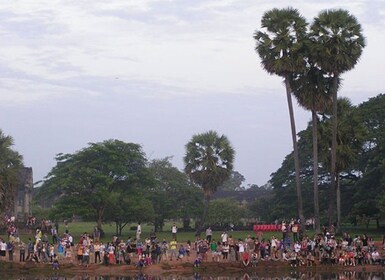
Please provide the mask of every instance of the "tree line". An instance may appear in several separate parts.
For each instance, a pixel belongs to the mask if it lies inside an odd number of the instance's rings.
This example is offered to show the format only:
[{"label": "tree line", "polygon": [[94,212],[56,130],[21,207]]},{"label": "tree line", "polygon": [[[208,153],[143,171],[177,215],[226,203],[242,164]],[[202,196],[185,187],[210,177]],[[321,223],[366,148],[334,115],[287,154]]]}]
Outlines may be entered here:
[{"label": "tree line", "polygon": [[[354,107],[347,98],[339,98],[337,106],[338,113],[337,134],[336,183],[338,187],[342,222],[356,225],[359,223],[367,226],[370,220],[375,220],[379,228],[381,219],[385,213],[385,106],[385,94],[380,94]],[[297,204],[295,177],[295,168],[293,160],[293,151],[285,157],[280,168],[271,175],[272,195],[267,199],[262,200],[258,198],[254,201],[255,212],[260,214],[262,219],[269,221],[297,216]],[[331,182],[330,168],[331,126],[331,112],[327,111],[317,117],[317,127],[319,159],[317,167],[319,171],[316,180],[319,186],[320,210],[320,223],[329,225],[329,209]],[[304,215],[309,218],[314,216],[314,190],[313,186],[314,182],[313,145],[313,122],[309,122],[307,128],[298,134],[299,159],[301,163],[300,168],[304,207]],[[336,222],[336,214],[332,222]]]},{"label": "tree line", "polygon": [[328,219],[330,224],[336,220],[337,231],[340,226],[341,216],[340,191],[338,187],[337,164],[338,143],[337,132],[338,117],[337,104],[337,94],[343,73],[354,68],[360,57],[365,46],[365,41],[361,27],[356,18],[347,11],[340,9],[323,11],[318,14],[310,25],[297,9],[291,8],[279,9],[275,8],[265,13],[261,21],[261,28],[255,32],[256,50],[261,60],[262,67],[270,74],[274,74],[283,78],[286,91],[289,113],[293,146],[293,155],[295,170],[297,213],[303,228],[305,220],[304,216],[299,152],[292,101],[293,94],[300,105],[312,113],[313,127],[313,195],[314,215],[316,231],[320,232],[319,209],[318,171],[319,167],[318,156],[318,136],[317,132],[318,114],[322,114],[329,110],[331,119],[330,156],[329,168],[330,172],[330,185]]}]

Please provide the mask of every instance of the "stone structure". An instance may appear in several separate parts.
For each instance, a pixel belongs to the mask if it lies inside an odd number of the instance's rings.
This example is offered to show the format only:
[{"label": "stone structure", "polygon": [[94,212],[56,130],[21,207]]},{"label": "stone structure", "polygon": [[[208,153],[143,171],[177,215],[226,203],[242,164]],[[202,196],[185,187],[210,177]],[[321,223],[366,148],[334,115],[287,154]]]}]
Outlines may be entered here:
[{"label": "stone structure", "polygon": [[32,202],[33,180],[33,172],[31,167],[25,167],[21,169],[20,177],[20,181],[15,191],[14,203],[13,210],[13,214],[18,222],[25,222],[28,217],[32,216]]}]

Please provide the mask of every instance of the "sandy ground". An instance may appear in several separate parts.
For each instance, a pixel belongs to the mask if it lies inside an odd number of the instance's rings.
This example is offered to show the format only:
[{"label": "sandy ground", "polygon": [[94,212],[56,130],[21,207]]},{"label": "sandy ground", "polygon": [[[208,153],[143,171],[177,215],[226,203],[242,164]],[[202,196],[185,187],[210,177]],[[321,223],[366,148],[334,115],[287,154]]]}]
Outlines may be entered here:
[{"label": "sandy ground", "polygon": [[[307,266],[291,267],[288,262],[280,261],[259,261],[256,267],[245,267],[240,261],[236,262],[230,262],[226,261],[214,262],[211,258],[210,252],[207,255],[207,259],[203,261],[200,267],[194,267],[193,263],[196,257],[195,251],[193,251],[190,257],[186,257],[182,260],[163,260],[158,264],[154,264],[141,268],[137,268],[135,264],[114,264],[110,265],[96,264],[92,263],[87,267],[79,264],[75,259],[64,261],[60,263],[60,268],[57,272],[52,270],[52,265],[47,263],[19,262],[19,257],[16,253],[13,261],[6,260],[0,262],[0,277],[2,280],[4,275],[17,277],[21,275],[33,275],[37,276],[42,275],[52,275],[53,272],[60,275],[99,276],[123,276],[143,274],[154,276],[165,276],[169,275],[186,276],[192,276],[197,273],[203,276],[238,276],[244,274],[256,274],[260,277],[284,276],[296,271],[301,273],[358,272],[381,272],[385,273],[385,267],[381,265],[364,265],[354,266],[328,265],[322,265],[316,262],[314,266]],[[377,247],[380,251],[381,255],[385,258],[385,251],[381,249],[381,245],[378,241]],[[137,263],[137,257],[133,256],[133,263]]]}]

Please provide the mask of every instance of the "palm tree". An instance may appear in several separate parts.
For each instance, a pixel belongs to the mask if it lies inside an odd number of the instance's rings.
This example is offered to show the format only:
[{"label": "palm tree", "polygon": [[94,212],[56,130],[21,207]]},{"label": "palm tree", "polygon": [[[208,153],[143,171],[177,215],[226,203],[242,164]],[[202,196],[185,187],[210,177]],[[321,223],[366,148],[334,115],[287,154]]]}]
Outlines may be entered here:
[{"label": "palm tree", "polygon": [[10,206],[13,201],[14,197],[14,189],[18,182],[19,177],[22,164],[22,157],[15,151],[10,148],[13,146],[13,138],[10,136],[6,136],[0,129],[0,211],[5,209]]},{"label": "palm tree", "polygon": [[300,177],[300,169],[296,130],[293,109],[291,94],[292,92],[289,81],[290,75],[294,72],[301,72],[305,67],[304,53],[301,50],[303,46],[304,39],[306,38],[307,24],[306,20],[299,13],[296,9],[290,8],[284,9],[273,9],[265,13],[262,18],[261,23],[262,31],[256,31],[254,35],[256,42],[256,50],[262,61],[262,65],[269,74],[274,74],[280,76],[284,79],[290,119],[294,158],[298,212],[302,228],[304,228],[304,222],[302,195]]},{"label": "palm tree", "polygon": [[233,169],[234,156],[235,152],[226,136],[220,136],[214,131],[209,131],[205,133],[194,135],[190,141],[186,146],[186,154],[184,158],[185,168],[185,172],[191,180],[202,188],[205,200],[205,203],[203,216],[197,229],[197,233],[200,234],[204,225],[205,220],[207,216],[210,201],[217,188],[223,184],[230,176]]},{"label": "palm tree", "polygon": [[329,203],[329,223],[332,224],[336,203],[335,194],[336,188],[336,168],[337,146],[337,94],[340,75],[346,71],[353,69],[360,57],[365,46],[365,40],[362,34],[361,26],[355,17],[345,10],[339,9],[337,10],[327,10],[320,13],[311,26],[310,39],[314,48],[315,56],[315,63],[329,74],[333,79],[331,90],[333,100],[332,111],[332,137],[331,160],[331,189]]},{"label": "palm tree", "polygon": [[[363,142],[365,138],[365,129],[354,110],[356,110],[348,98],[338,98],[337,106],[338,110],[338,128],[337,139],[336,186],[337,229],[340,229],[341,217],[341,190],[340,177],[343,172],[348,172],[357,161],[357,158],[362,148]],[[330,127],[331,129],[330,123],[332,120],[325,119],[319,130],[320,135],[324,142],[321,145],[324,150],[322,162],[323,160],[330,168],[331,160],[331,154],[329,153],[331,134]],[[332,115],[331,110],[327,110],[325,115]]]},{"label": "palm tree", "polygon": [[291,79],[290,82],[293,92],[299,104],[307,110],[310,110],[312,115],[312,131],[313,153],[313,178],[314,200],[314,212],[315,228],[316,232],[320,232],[319,207],[318,173],[319,164],[318,159],[318,120],[317,113],[325,111],[330,106],[332,102],[329,90],[331,83],[331,78],[326,75],[326,73],[312,63],[311,60],[308,60],[307,71],[302,73],[294,74]]}]

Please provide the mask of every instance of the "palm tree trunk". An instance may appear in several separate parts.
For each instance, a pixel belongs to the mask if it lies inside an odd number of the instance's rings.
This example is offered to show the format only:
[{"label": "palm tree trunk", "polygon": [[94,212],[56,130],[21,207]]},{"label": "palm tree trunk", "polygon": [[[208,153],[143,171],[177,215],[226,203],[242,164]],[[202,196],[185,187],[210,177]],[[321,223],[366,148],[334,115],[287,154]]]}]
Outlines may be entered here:
[{"label": "palm tree trunk", "polygon": [[339,174],[336,174],[336,198],[337,216],[336,233],[340,233],[341,217],[341,196],[340,183]]},{"label": "palm tree trunk", "polygon": [[305,221],[303,213],[303,206],[301,186],[299,156],[297,142],[296,128],[295,124],[293,106],[292,102],[291,89],[288,77],[285,77],[285,82],[287,98],[289,112],[291,128],[292,139],[293,145],[293,149],[295,169],[295,179],[296,185],[297,201],[298,213],[301,225],[301,229],[304,230],[305,228]]},{"label": "palm tree trunk", "polygon": [[329,225],[333,224],[335,220],[336,204],[336,167],[337,145],[337,99],[338,81],[338,77],[336,74],[333,79],[332,92],[333,103],[332,106],[332,137],[331,158],[330,191],[329,204],[328,215],[329,221]]},{"label": "palm tree trunk", "polygon": [[200,221],[200,222],[196,233],[199,237],[202,231],[203,231],[203,227],[205,223],[207,216],[209,207],[210,199],[211,201],[211,196],[207,195],[205,195],[205,199],[204,210],[202,218]]},{"label": "palm tree trunk", "polygon": [[314,213],[315,231],[316,233],[320,233],[320,229],[319,208],[319,199],[318,178],[318,121],[316,112],[312,109],[312,115],[313,129],[312,133],[313,141],[313,181],[314,187],[313,185],[314,191]]}]

